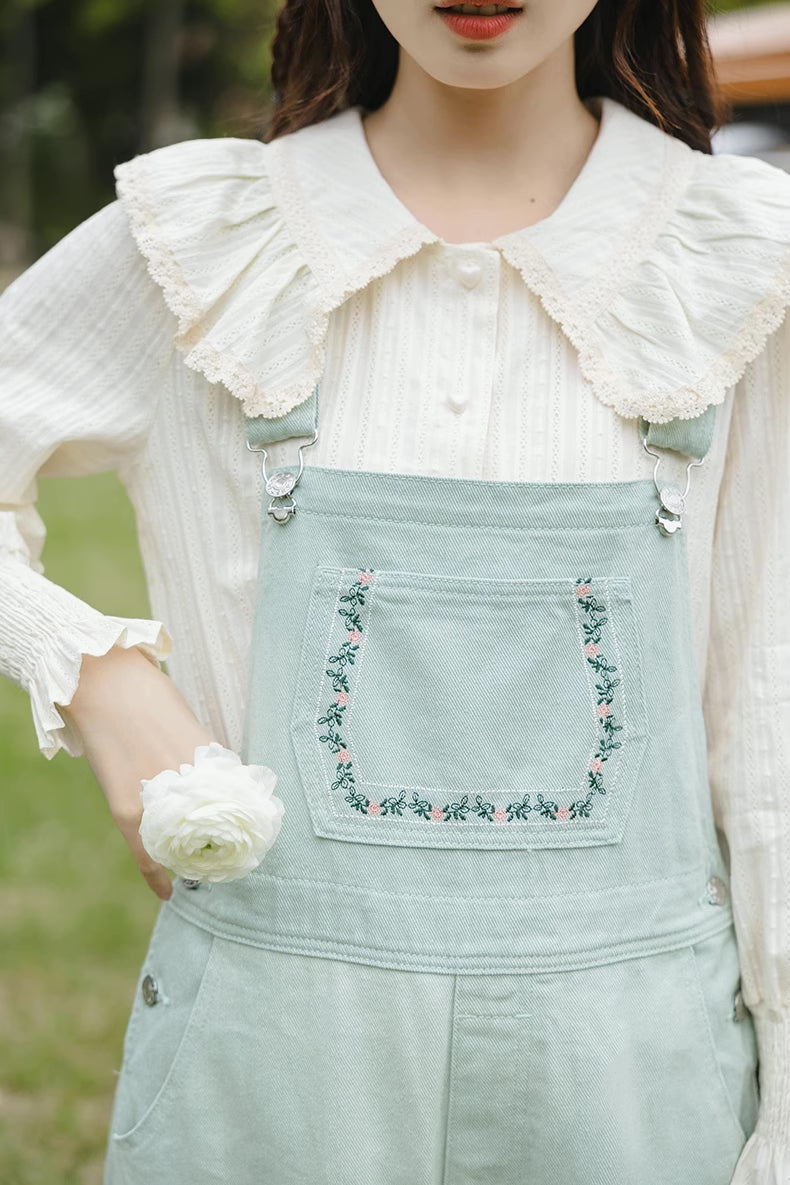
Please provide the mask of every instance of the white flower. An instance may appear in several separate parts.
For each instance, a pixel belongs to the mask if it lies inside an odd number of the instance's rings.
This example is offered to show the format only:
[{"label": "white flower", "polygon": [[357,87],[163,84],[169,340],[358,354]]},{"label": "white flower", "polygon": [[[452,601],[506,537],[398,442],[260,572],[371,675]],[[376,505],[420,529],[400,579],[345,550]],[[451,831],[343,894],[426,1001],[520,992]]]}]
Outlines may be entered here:
[{"label": "white flower", "polygon": [[245,765],[237,754],[216,742],[195,748],[194,765],[183,763],[178,771],[166,769],[151,779],[141,779],[143,812],[139,830],[143,845],[152,858],[176,874],[189,879],[218,882],[234,880],[245,875],[257,866],[276,838],[281,826],[284,803],[272,793],[278,777],[267,766]]}]

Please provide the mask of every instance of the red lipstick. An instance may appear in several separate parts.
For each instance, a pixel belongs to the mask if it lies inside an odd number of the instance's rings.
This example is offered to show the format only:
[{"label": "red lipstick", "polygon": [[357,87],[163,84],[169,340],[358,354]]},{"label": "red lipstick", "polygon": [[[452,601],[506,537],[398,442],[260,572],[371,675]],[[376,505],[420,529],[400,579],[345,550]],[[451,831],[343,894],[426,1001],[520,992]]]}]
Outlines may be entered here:
[{"label": "red lipstick", "polygon": [[[475,40],[484,40],[499,36],[512,26],[521,12],[521,6],[509,4],[491,4],[484,0],[469,0],[464,4],[443,3],[437,6],[436,10],[446,25],[456,34],[466,39]],[[472,6],[489,11],[474,13],[457,11],[461,9],[468,9]],[[497,11],[491,12],[494,7]]]}]

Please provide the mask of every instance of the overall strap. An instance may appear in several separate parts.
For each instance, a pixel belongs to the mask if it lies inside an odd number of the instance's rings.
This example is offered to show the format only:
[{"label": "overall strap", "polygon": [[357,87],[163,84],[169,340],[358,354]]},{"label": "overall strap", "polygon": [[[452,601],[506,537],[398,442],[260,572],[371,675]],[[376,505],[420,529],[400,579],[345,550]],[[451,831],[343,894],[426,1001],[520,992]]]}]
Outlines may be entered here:
[{"label": "overall strap", "polygon": [[639,423],[640,435],[645,436],[647,444],[673,450],[689,457],[700,459],[706,455],[712,442],[715,427],[716,407],[711,403],[701,415],[691,419],[676,418],[665,423],[650,423],[640,416]]},{"label": "overall strap", "polygon": [[[715,425],[716,407],[710,404],[700,416],[690,419],[676,418],[665,423],[652,423],[639,416],[638,428],[645,449],[656,458],[653,479],[659,498],[659,505],[654,520],[663,535],[673,535],[681,529],[686,497],[689,489],[691,468],[702,463],[711,446]],[[658,473],[662,458],[661,453],[655,451],[655,447],[674,451],[688,458],[685,489],[681,490],[672,483],[663,483],[658,480]]]},{"label": "overall strap", "polygon": [[[288,523],[296,512],[296,503],[293,493],[300,480],[304,467],[303,450],[313,444],[317,438],[318,416],[318,383],[310,396],[280,417],[245,416],[244,421],[247,448],[261,454],[264,485],[266,492],[271,497],[266,513],[280,525]],[[301,437],[310,438],[298,447],[297,460],[298,469],[295,473],[287,467],[269,474],[266,467],[267,447],[275,443]]]},{"label": "overall strap", "polygon": [[247,441],[251,448],[259,448],[296,437],[312,437],[317,433],[318,415],[318,383],[309,397],[280,417],[245,417],[244,424]]}]

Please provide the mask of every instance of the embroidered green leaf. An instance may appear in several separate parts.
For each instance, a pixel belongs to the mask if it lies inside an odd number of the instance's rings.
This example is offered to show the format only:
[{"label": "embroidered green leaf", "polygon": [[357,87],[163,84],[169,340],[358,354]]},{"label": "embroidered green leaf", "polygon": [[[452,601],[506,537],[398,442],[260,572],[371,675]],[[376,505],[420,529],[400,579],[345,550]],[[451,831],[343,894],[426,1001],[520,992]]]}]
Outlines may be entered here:
[{"label": "embroidered green leaf", "polygon": [[604,766],[614,750],[622,748],[622,742],[613,738],[623,729],[615,709],[616,691],[621,683],[617,668],[602,651],[603,629],[609,620],[607,607],[592,588],[592,577],[577,578],[575,588],[576,601],[584,616],[581,621],[585,657],[599,680],[594,685],[597,696],[596,717],[600,732],[597,747],[586,772],[587,796],[564,806],[539,792],[533,805],[529,792],[519,800],[500,806],[478,794],[470,804],[468,793],[456,801],[438,805],[414,792],[408,801],[405,792],[373,801],[356,788],[351,753],[343,737],[345,712],[351,702],[352,690],[347,670],[355,665],[366,624],[362,613],[373,578],[373,570],[360,570],[356,579],[339,598],[338,614],[343,621],[347,635],[334,654],[329,657],[325,673],[331,681],[334,699],[315,723],[326,727],[317,739],[336,756],[336,777],[330,789],[347,791],[344,801],[355,811],[370,818],[402,818],[405,812],[426,823],[466,822],[471,817],[494,825],[527,821],[529,815],[560,824],[591,816],[595,794],[605,795]]}]

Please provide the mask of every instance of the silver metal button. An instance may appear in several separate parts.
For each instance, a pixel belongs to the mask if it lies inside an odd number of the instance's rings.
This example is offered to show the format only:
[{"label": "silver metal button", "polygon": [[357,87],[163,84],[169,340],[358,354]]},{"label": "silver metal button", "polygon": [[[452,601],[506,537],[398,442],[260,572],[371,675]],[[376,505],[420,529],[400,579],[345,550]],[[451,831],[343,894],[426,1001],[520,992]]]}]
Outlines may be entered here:
[{"label": "silver metal button", "polygon": [[471,260],[464,260],[457,264],[457,273],[461,283],[468,289],[471,289],[479,283],[482,273],[481,265]]},{"label": "silver metal button", "polygon": [[733,1003],[733,1019],[738,1022],[742,1021],[746,1018],[747,1010],[743,997],[742,992],[739,988],[735,995]]},{"label": "silver metal button", "polygon": [[675,515],[683,515],[685,508],[685,500],[679,489],[673,486],[669,485],[661,488],[659,495],[661,503],[664,509]]},{"label": "silver metal button", "polygon": [[718,906],[722,906],[728,903],[729,897],[729,892],[727,887],[723,880],[716,876],[712,876],[708,881],[706,886],[708,899],[711,904]]},{"label": "silver metal button", "polygon": [[149,973],[144,978],[142,982],[142,994],[145,1005],[153,1006],[158,1002],[160,997],[157,983]]},{"label": "silver metal button", "polygon": [[289,471],[285,470],[283,471],[274,473],[269,476],[265,484],[266,492],[271,495],[277,497],[282,497],[291,493],[295,487],[297,479],[297,475]]}]

